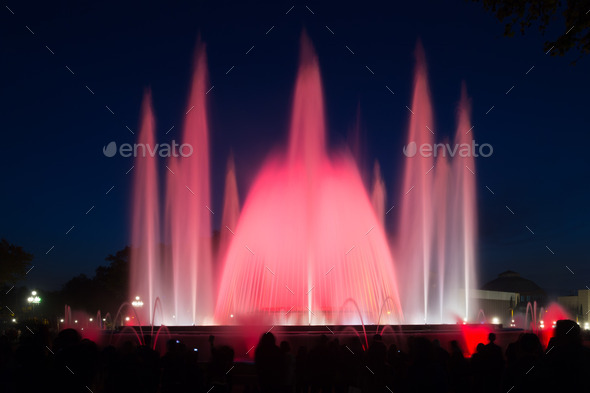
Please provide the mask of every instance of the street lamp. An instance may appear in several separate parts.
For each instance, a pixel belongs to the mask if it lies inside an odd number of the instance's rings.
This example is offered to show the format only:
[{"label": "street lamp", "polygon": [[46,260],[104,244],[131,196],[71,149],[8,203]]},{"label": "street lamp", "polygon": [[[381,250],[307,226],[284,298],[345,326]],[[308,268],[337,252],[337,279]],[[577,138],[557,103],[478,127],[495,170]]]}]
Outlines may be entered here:
[{"label": "street lamp", "polygon": [[31,296],[27,298],[27,302],[31,305],[33,313],[33,318],[34,316],[35,305],[39,304],[41,302],[41,298],[38,296],[37,295],[37,291],[34,290],[31,292]]},{"label": "street lamp", "polygon": [[32,291],[31,294],[33,296],[28,297],[27,301],[31,304],[38,304],[41,302],[41,298],[38,296],[37,295],[37,291]]},{"label": "street lamp", "polygon": [[141,301],[139,296],[137,296],[136,295],[135,300],[133,300],[131,304],[132,304],[133,307],[142,307],[143,305],[143,301]]}]

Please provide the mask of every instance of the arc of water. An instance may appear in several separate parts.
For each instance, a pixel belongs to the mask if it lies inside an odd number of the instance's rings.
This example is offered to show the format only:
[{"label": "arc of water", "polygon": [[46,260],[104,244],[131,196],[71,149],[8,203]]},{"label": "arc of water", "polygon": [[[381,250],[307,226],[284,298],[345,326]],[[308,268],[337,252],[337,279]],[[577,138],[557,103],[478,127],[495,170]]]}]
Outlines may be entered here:
[{"label": "arc of water", "polygon": [[393,338],[398,348],[398,351],[401,347],[402,343],[400,336],[401,330],[401,326],[399,325],[388,325],[384,326],[380,333],[383,338],[386,329],[388,329],[392,332],[393,336]]},{"label": "arc of water", "polygon": [[[121,333],[125,332],[129,330],[135,335],[138,340],[141,346],[142,344],[141,338],[139,335],[137,331],[133,328],[129,326],[126,326],[121,329]],[[111,344],[112,340],[112,331],[111,334],[109,338],[109,345]]]},{"label": "arc of water", "polygon": [[155,320],[155,313],[158,305],[159,305],[160,315],[161,320],[163,321],[163,313],[162,304],[160,299],[158,295],[155,300],[152,314],[151,324],[151,328],[150,335],[153,335],[154,324]]},{"label": "arc of water", "polygon": [[[117,321],[124,307],[130,307],[135,315],[136,318],[138,322],[139,328],[141,334],[141,338],[138,336],[139,341],[140,345],[144,345],[145,343],[141,322],[135,308],[132,304],[128,302],[124,302],[120,306],[116,315],[114,319],[114,324]],[[109,344],[112,338],[112,331],[109,340]]]},{"label": "arc of water", "polygon": [[112,322],[112,317],[110,313],[111,312],[107,312],[107,314],[105,314],[105,319],[104,317],[105,321],[104,325],[105,327],[110,323],[112,325],[113,325]]},{"label": "arc of water", "polygon": [[538,328],[537,307],[537,303],[535,300],[533,303],[534,317],[535,324],[534,322],[534,324],[535,332],[538,333]]},{"label": "arc of water", "polygon": [[533,311],[533,307],[530,301],[529,303],[528,301],[527,306],[525,313],[525,329],[528,325],[527,324],[527,320],[529,308],[531,311],[531,323],[533,327],[531,330],[534,331],[534,327],[536,324],[536,317]]},{"label": "arc of water", "polygon": [[167,326],[166,326],[162,324],[157,331],[154,339],[153,348],[151,349],[155,350],[156,349],[157,341],[161,331],[164,329],[166,329],[167,334],[170,339],[170,332]]},{"label": "arc of water", "polygon": [[392,301],[395,308],[395,301],[391,296],[387,296],[384,300],[381,307],[378,320],[377,323],[376,329],[376,333],[380,332],[379,331],[380,321],[383,311],[384,308],[388,301]]},{"label": "arc of water", "polygon": [[[487,319],[483,310],[484,309],[480,309],[477,316],[476,321],[477,321],[481,323],[487,323]],[[483,318],[481,321],[480,318],[480,314]]]},{"label": "arc of water", "polygon": [[364,336],[366,345],[368,349],[368,341],[365,327],[362,315],[359,307],[357,302],[353,299],[351,298],[347,298],[343,304],[340,309],[339,316],[339,320],[342,313],[345,305],[350,302],[354,305],[357,311],[360,318]]}]

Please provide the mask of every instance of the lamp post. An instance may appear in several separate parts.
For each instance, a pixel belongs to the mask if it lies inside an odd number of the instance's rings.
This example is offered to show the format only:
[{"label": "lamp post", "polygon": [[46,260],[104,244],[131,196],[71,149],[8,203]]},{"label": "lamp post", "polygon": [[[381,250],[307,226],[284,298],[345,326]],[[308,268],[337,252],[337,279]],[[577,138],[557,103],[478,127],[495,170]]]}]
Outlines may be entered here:
[{"label": "lamp post", "polygon": [[143,301],[141,301],[139,296],[137,296],[136,295],[135,300],[133,300],[131,304],[132,304],[133,307],[142,307],[143,305]]},{"label": "lamp post", "polygon": [[35,306],[40,303],[42,299],[37,295],[37,291],[33,290],[31,293],[31,296],[27,298],[27,302],[31,305],[33,314],[33,319],[35,316]]},{"label": "lamp post", "polygon": [[[140,296],[135,296],[135,298],[131,303],[131,305],[135,308],[139,308],[143,307],[144,303],[143,302],[140,298]],[[125,320],[127,323],[131,319],[130,317],[126,317]],[[135,316],[137,316],[137,313],[134,313]],[[138,324],[137,322],[136,320],[136,324]],[[136,318],[134,317],[133,317],[134,319]]]}]

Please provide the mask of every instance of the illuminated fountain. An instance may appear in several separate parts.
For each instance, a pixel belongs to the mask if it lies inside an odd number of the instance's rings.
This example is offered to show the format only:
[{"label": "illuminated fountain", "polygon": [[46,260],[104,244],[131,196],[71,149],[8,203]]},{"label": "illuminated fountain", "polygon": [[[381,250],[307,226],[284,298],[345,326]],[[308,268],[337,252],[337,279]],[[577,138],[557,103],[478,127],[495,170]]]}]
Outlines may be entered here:
[{"label": "illuminated fountain", "polygon": [[[399,204],[396,208],[401,210],[395,236],[386,235],[386,186],[376,162],[370,193],[366,188],[357,164],[349,151],[332,149],[328,147],[323,95],[318,61],[310,42],[303,36],[287,146],[268,157],[250,188],[240,212],[234,160],[228,160],[219,249],[214,262],[211,247],[211,207],[209,197],[209,172],[208,129],[206,93],[208,86],[204,46],[198,48],[193,80],[182,139],[194,147],[192,156],[172,158],[160,172],[165,179],[164,200],[159,202],[157,158],[141,157],[136,158],[133,201],[130,299],[139,296],[147,305],[137,313],[145,325],[153,322],[149,313],[156,300],[161,300],[162,315],[155,325],[258,324],[306,325],[357,324],[447,323],[469,316],[473,306],[469,301],[475,275],[475,170],[473,158],[456,155],[453,159],[416,156],[406,158]],[[419,48],[408,140],[418,145],[434,143],[434,127],[424,59]],[[471,145],[468,102],[464,90],[459,107],[455,143]],[[154,143],[155,126],[148,93],[144,101],[139,143]]]},{"label": "illuminated fountain", "polygon": [[[157,158],[147,155],[136,158],[134,167],[133,202],[131,207],[132,215],[132,244],[139,246],[132,248],[130,268],[130,280],[131,298],[139,296],[147,301],[148,306],[154,303],[156,298],[161,292],[163,283],[160,279],[162,271],[162,265],[159,251],[160,233],[157,164]],[[155,140],[155,123],[151,103],[151,95],[148,91],[144,97],[141,112],[141,121],[138,142],[147,145],[154,146]],[[140,314],[140,321],[149,321],[149,311]]]},{"label": "illuminated fountain", "polygon": [[401,211],[394,248],[399,274],[403,279],[400,283],[402,304],[408,323],[454,323],[458,318],[466,320],[473,317],[474,306],[470,301],[475,283],[475,239],[477,231],[475,197],[475,169],[472,151],[472,129],[469,118],[470,107],[464,87],[458,110],[458,122],[454,144],[455,153],[452,159],[448,158],[447,144],[435,144],[435,130],[423,51],[420,44],[417,49],[417,62],[407,144],[404,150],[406,157],[399,207]]},{"label": "illuminated fountain", "polygon": [[[209,186],[209,137],[207,113],[206,92],[209,88],[205,51],[204,45],[197,49],[194,73],[183,131],[183,142],[191,145],[194,150],[191,156],[171,157],[167,174],[166,209],[168,235],[167,240],[171,246],[171,263],[167,263],[172,269],[172,290],[163,294],[168,297],[173,294],[174,304],[173,308],[174,324],[184,325],[212,323],[211,316],[213,309],[213,301],[211,239],[211,210]],[[165,301],[165,310],[169,308],[170,301]]]},{"label": "illuminated fountain", "polygon": [[[158,297],[162,302],[164,311],[161,323],[172,325],[210,324],[213,311],[213,290],[211,270],[211,235],[209,189],[209,171],[207,107],[205,97],[208,83],[205,50],[203,45],[199,45],[195,59],[195,68],[182,135],[183,143],[192,146],[192,154],[180,151],[167,162],[163,226],[159,220],[159,212],[162,208],[158,200],[157,172],[156,168],[157,156],[153,157],[148,154],[136,157],[134,171],[134,191],[132,211],[132,246],[130,280],[130,298],[137,296],[147,300],[147,306],[138,314],[145,325],[151,322],[150,310]],[[142,111],[141,129],[138,139],[139,143],[150,144],[153,150],[155,127],[149,94],[146,94]],[[163,240],[169,247],[164,249],[161,245]]]},{"label": "illuminated fountain", "polygon": [[287,151],[275,154],[267,160],[249,192],[225,261],[225,267],[219,290],[215,319],[222,324],[231,323],[230,316],[234,315],[238,324],[241,318],[253,318],[270,323],[293,324],[307,324],[360,323],[358,313],[351,308],[340,314],[341,307],[351,298],[357,303],[363,318],[377,321],[382,303],[390,296],[393,300],[393,313],[389,323],[403,321],[393,260],[382,225],[373,208],[353,158],[344,151],[329,152],[327,147],[322,90],[318,63],[310,43],[304,38],[302,44],[300,64],[295,90]]}]

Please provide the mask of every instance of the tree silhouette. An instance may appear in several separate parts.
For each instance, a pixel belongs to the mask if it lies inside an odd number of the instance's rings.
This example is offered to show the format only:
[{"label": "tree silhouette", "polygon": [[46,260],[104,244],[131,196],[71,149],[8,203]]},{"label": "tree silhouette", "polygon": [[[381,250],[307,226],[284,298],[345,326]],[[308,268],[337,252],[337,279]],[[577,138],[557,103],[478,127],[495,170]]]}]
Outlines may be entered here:
[{"label": "tree silhouette", "polygon": [[128,246],[114,254],[109,255],[104,259],[110,263],[106,266],[100,266],[96,268],[94,277],[89,277],[83,274],[74,277],[64,284],[62,288],[56,295],[57,301],[55,306],[55,311],[59,311],[63,304],[68,304],[74,309],[80,309],[88,312],[93,313],[100,309],[103,314],[107,312],[115,313],[117,309],[127,298],[127,287],[130,251]]},{"label": "tree silhouette", "polygon": [[553,56],[557,55],[562,56],[574,48],[580,55],[572,62],[574,63],[585,55],[590,54],[590,0],[568,0],[564,1],[556,0],[472,0],[482,3],[485,10],[493,13],[501,23],[505,23],[504,36],[514,36],[515,30],[519,30],[523,34],[536,23],[540,31],[544,34],[552,21],[559,19],[563,22],[562,33],[553,40],[549,40],[544,43],[544,51]]},{"label": "tree silhouette", "polygon": [[13,284],[22,279],[23,279],[30,268],[31,261],[33,260],[33,255],[24,251],[22,247],[9,243],[6,239],[2,238],[0,241],[0,285]]}]

